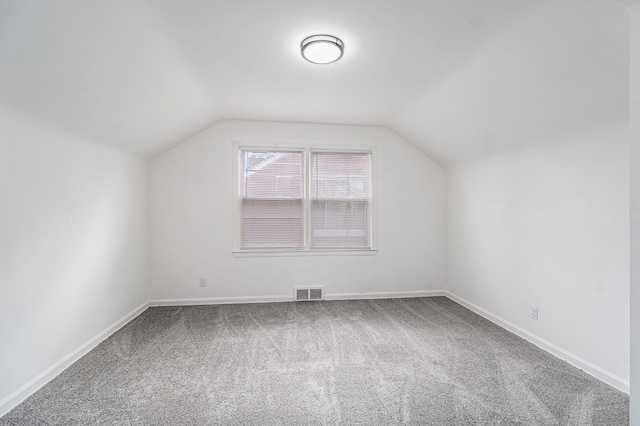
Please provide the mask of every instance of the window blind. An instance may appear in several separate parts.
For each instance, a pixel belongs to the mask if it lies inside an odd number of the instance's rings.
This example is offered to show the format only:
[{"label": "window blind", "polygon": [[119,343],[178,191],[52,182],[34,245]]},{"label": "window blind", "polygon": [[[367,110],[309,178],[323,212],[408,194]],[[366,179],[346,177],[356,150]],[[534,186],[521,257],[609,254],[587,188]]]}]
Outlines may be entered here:
[{"label": "window blind", "polygon": [[241,211],[241,248],[299,248],[304,246],[303,215],[303,152],[265,152],[241,150],[242,173],[240,193]]},{"label": "window blind", "polygon": [[311,248],[371,248],[370,214],[371,194],[371,154],[367,153],[311,152]]}]

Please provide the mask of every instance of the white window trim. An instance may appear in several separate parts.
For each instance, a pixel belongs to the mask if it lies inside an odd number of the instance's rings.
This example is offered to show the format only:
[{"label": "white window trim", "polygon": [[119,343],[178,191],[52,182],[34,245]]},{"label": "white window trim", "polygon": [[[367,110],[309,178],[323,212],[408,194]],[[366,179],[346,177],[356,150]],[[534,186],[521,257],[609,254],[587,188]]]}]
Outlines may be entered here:
[{"label": "white window trim", "polygon": [[[233,152],[233,176],[234,188],[233,195],[234,237],[232,253],[234,257],[302,256],[371,256],[377,254],[376,222],[377,214],[376,153],[375,147],[360,145],[339,146],[327,143],[302,143],[294,145],[277,143],[257,142],[253,141],[249,142],[235,141]],[[279,150],[293,152],[303,152],[304,173],[303,204],[304,213],[303,228],[303,236],[304,248],[241,248],[240,244],[241,220],[241,204],[239,184],[242,179],[242,158],[240,154],[242,150],[269,151]],[[371,154],[371,193],[369,218],[371,238],[371,248],[310,248],[311,208],[310,204],[311,167],[310,163],[311,152],[366,153]]]}]

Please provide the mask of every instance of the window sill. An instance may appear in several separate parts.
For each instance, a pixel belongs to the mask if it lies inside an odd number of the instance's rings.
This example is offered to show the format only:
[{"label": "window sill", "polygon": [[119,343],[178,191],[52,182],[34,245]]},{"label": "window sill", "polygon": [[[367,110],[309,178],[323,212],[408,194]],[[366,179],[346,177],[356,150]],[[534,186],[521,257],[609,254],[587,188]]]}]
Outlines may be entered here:
[{"label": "window sill", "polygon": [[256,250],[251,250],[233,251],[232,253],[235,258],[260,257],[279,257],[330,256],[376,256],[378,249],[337,249],[315,250],[298,250],[258,249]]}]

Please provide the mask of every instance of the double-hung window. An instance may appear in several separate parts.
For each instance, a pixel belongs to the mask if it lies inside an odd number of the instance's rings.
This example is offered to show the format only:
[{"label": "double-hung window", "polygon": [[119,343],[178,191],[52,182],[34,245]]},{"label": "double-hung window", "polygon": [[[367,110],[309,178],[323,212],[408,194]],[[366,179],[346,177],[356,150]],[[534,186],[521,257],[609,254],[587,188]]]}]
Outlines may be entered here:
[{"label": "double-hung window", "polygon": [[239,148],[239,157],[237,220],[237,248],[241,251],[315,251],[338,250],[369,250],[373,248],[372,225],[372,155],[370,151],[341,151],[335,150]]},{"label": "double-hung window", "polygon": [[304,162],[303,151],[270,151],[242,150],[242,180],[240,189],[241,213],[241,249],[268,248],[293,248],[298,249],[304,247],[304,180],[303,176]]},{"label": "double-hung window", "polygon": [[310,248],[371,248],[370,221],[370,203],[371,199],[370,154],[365,153],[310,152],[311,169],[311,217]]}]

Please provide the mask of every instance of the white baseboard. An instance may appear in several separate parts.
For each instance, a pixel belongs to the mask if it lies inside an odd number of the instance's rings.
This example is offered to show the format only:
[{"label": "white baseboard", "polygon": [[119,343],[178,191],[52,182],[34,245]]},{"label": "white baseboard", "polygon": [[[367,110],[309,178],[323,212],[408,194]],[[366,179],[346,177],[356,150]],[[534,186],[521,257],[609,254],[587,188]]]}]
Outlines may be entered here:
[{"label": "white baseboard", "polygon": [[145,302],[125,315],[101,332],[48,368],[30,381],[0,401],[0,417],[7,413],[66,369],[97,346],[99,344],[143,312],[149,307],[149,303]]},{"label": "white baseboard", "polygon": [[[286,302],[292,302],[294,299],[292,295],[283,295],[281,296],[251,296],[229,297],[195,298],[169,299],[154,299],[149,302],[151,307],[164,306],[180,306],[203,305],[228,304],[257,303]],[[385,298],[431,297],[438,296],[445,296],[446,291],[440,290],[425,290],[421,291],[383,292],[343,293],[324,294],[324,300],[374,299]]]},{"label": "white baseboard", "polygon": [[411,291],[389,292],[374,292],[352,293],[332,293],[324,295],[324,300],[342,300],[365,299],[401,298],[424,297],[446,296],[446,292],[443,290],[423,290],[421,291]]},{"label": "white baseboard", "polygon": [[572,353],[557,346],[514,324],[460,297],[450,292],[446,291],[443,293],[450,299],[492,322],[524,339],[555,356],[582,370],[598,379],[623,392],[629,394],[630,390],[630,382],[598,366],[591,363]]},{"label": "white baseboard", "polygon": [[228,304],[259,303],[284,302],[289,302],[293,301],[293,295],[283,295],[281,296],[249,296],[227,297],[197,298],[165,299],[159,299],[149,300],[150,307],[169,306],[180,306],[203,305]]}]

